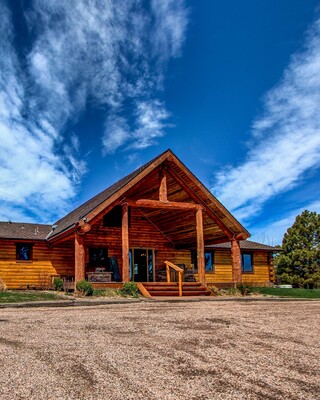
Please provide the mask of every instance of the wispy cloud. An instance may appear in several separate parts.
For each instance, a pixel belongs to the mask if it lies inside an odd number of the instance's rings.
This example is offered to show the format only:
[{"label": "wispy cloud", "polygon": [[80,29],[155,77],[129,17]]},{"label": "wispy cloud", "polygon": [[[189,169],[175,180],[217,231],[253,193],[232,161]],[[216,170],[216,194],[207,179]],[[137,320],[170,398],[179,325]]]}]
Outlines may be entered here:
[{"label": "wispy cloud", "polygon": [[107,0],[80,0],[74,1],[34,0],[29,3],[24,15],[27,28],[30,33],[27,46],[19,51],[14,47],[15,41],[11,14],[2,1],[0,5],[1,56],[0,61],[0,161],[2,212],[1,218],[25,217],[23,209],[29,208],[28,218],[33,215],[44,220],[60,214],[70,206],[70,201],[77,193],[77,184],[87,169],[80,156],[81,146],[77,137],[66,129],[73,124],[87,107],[97,107],[105,113],[105,129],[100,138],[103,152],[110,153],[119,148],[144,148],[154,143],[164,132],[169,114],[160,98],[167,64],[170,57],[177,57],[181,51],[187,23],[187,10],[182,0],[154,0],[147,4],[141,0],[118,2]]},{"label": "wispy cloud", "polygon": [[239,165],[226,168],[216,174],[216,182],[212,190],[215,195],[242,220],[248,220],[261,210],[265,202],[277,195],[291,189],[300,183],[307,171],[320,166],[320,23],[320,19],[314,23],[308,33],[303,50],[293,55],[289,65],[285,71],[281,82],[267,93],[264,103],[264,114],[254,121],[252,135],[248,145],[250,149],[245,160]]},{"label": "wispy cloud", "polygon": [[283,218],[276,220],[268,220],[263,223],[262,226],[256,226],[251,229],[249,228],[252,235],[252,240],[270,245],[277,245],[281,244],[284,235],[289,227],[291,227],[295,220],[296,216],[302,213],[306,209],[312,212],[320,213],[320,201],[315,201],[306,204],[302,207],[296,208],[287,213]]}]

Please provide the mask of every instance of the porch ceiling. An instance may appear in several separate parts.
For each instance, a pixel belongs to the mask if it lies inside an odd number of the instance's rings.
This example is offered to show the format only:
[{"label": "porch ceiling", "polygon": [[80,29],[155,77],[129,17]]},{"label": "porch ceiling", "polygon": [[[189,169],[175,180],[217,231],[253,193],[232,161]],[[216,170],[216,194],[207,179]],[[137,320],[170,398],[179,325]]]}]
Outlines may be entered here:
[{"label": "porch ceiling", "polygon": [[[139,208],[140,213],[159,229],[169,240],[179,247],[185,247],[196,246],[197,237],[196,230],[196,217],[195,210],[170,210],[150,208]],[[131,192],[127,193],[127,197],[134,201],[144,199],[159,200],[159,171],[155,170],[144,179],[139,186],[134,188]],[[204,212],[203,217],[204,238],[205,244],[213,244],[222,240],[228,240],[227,236],[213,220]],[[176,181],[169,175],[167,175],[167,191],[168,201],[173,202],[180,202],[184,203],[197,204]]]}]

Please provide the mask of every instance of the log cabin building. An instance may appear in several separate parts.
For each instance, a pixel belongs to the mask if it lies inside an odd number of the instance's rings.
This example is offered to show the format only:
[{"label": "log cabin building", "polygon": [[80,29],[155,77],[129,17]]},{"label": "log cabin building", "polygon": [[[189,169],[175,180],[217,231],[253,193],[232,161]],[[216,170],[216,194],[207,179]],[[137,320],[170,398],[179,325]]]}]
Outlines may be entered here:
[{"label": "log cabin building", "polygon": [[124,282],[135,281],[144,295],[156,294],[156,288],[164,294],[177,289],[174,281],[182,279],[184,294],[208,294],[207,285],[228,286],[243,282],[255,285],[268,285],[274,281],[272,254],[278,249],[245,240],[251,235],[169,149],[168,150],[89,200],[52,225],[6,222],[0,222],[0,277],[8,288],[38,288],[50,286],[53,277],[58,276],[77,282],[82,279],[89,279],[95,287],[120,287]]}]

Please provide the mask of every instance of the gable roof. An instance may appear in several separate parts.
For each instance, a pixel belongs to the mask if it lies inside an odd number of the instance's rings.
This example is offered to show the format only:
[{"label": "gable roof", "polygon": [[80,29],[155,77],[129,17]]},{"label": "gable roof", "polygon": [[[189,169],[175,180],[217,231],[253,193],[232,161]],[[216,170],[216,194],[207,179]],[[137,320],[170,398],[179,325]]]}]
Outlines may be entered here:
[{"label": "gable roof", "polygon": [[164,162],[168,164],[172,173],[184,183],[187,182],[193,185],[192,191],[198,193],[197,196],[203,196],[202,205],[211,211],[214,216],[221,221],[234,236],[241,234],[244,239],[251,235],[214,196],[190,171],[176,156],[169,148],[164,152],[128,175],[118,181],[77,208],[55,223],[56,227],[52,230],[48,236],[48,240],[54,240],[67,234],[79,224],[83,224],[82,219],[86,218],[89,222],[109,205],[115,201],[120,200],[124,193],[140,181]]},{"label": "gable roof", "polygon": [[[278,247],[271,246],[252,241],[248,240],[241,240],[239,241],[241,250],[253,250],[268,251],[275,252],[280,251],[282,250]],[[223,243],[207,246],[206,247],[206,248],[215,249],[231,249],[231,241]]]},{"label": "gable roof", "polygon": [[[131,188],[136,188],[137,183],[144,183],[143,179],[156,173],[156,169],[164,163],[170,176],[170,179],[176,182],[182,190],[186,190],[191,197],[192,201],[197,202],[203,206],[207,214],[204,229],[208,228],[208,221],[211,220],[211,225],[215,227],[215,236],[227,240],[230,236],[245,239],[249,237],[249,233],[215,197],[170,150],[167,150],[148,162],[84,203],[56,222],[52,226],[39,224],[20,224],[20,229],[13,230],[7,227],[0,231],[0,237],[9,237],[31,239],[38,237],[39,239],[58,240],[72,233],[77,226],[81,227],[84,223],[84,218],[88,223],[93,222],[102,216],[106,211],[107,207],[111,207],[121,201]],[[29,226],[28,230],[23,231],[22,225]],[[212,219],[216,223],[212,225]]]},{"label": "gable roof", "polygon": [[9,221],[5,222],[1,221],[0,224],[0,236],[1,238],[21,240],[45,240],[51,229],[51,225],[40,224],[28,223],[16,223]]}]

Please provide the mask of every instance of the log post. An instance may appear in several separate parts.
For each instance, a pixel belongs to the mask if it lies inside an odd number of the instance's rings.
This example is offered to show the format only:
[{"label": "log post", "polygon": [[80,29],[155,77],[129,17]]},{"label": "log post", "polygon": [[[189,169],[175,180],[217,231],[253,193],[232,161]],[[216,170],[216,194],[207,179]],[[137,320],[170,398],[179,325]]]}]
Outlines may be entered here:
[{"label": "log post", "polygon": [[129,227],[128,208],[128,204],[123,204],[122,207],[122,281],[125,282],[129,282],[130,280],[129,267]]},{"label": "log post", "polygon": [[203,225],[203,220],[202,209],[198,209],[196,213],[196,221],[197,243],[197,254],[198,274],[198,278],[200,283],[205,285],[206,284],[205,273],[205,268],[204,247]]},{"label": "log post", "polygon": [[159,196],[159,201],[163,201],[166,202],[168,201],[167,196],[167,177],[165,172],[163,168],[162,168],[160,172],[160,177]]},{"label": "log post", "polygon": [[231,247],[232,267],[232,278],[234,283],[236,284],[241,282],[242,280],[241,258],[241,255],[240,244],[238,240],[232,239],[231,242]]},{"label": "log post", "polygon": [[84,234],[80,235],[76,230],[75,233],[75,283],[81,280],[85,279],[85,257],[84,238]]}]

